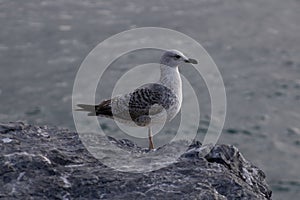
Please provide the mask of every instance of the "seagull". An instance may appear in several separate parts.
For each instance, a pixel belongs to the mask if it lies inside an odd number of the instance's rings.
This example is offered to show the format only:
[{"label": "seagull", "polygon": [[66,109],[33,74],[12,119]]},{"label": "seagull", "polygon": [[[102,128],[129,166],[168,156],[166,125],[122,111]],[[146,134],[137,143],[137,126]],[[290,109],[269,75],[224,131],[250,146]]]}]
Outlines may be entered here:
[{"label": "seagull", "polygon": [[167,121],[171,121],[177,114],[181,108],[182,100],[182,82],[178,68],[181,64],[186,63],[197,64],[198,62],[194,59],[186,57],[183,53],[177,50],[169,50],[164,52],[160,60],[160,79],[155,83],[148,83],[139,87],[132,92],[125,94],[119,95],[103,101],[97,105],[78,104],[78,108],[77,111],[84,111],[88,112],[88,116],[98,116],[112,119],[130,126],[148,127],[149,149],[153,151],[154,147],[152,136],[152,131],[151,127],[155,124],[163,123]]}]

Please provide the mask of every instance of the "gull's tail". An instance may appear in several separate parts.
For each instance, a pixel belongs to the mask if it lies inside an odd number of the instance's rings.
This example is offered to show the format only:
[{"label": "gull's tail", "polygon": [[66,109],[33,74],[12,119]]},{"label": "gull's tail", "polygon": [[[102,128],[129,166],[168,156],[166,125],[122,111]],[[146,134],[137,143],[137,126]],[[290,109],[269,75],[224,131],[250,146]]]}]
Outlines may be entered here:
[{"label": "gull's tail", "polygon": [[88,116],[102,116],[112,118],[113,116],[111,106],[111,100],[106,100],[97,105],[79,104],[76,105],[80,108],[75,110],[76,111],[83,111],[88,112]]}]

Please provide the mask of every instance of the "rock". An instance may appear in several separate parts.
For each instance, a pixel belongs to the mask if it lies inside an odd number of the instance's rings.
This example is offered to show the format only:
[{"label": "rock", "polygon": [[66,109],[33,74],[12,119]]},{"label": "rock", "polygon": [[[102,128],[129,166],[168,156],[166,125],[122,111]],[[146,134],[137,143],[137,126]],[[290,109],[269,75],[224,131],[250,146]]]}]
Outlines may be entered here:
[{"label": "rock", "polygon": [[[107,199],[180,199],[223,200],[230,199],[234,200],[241,199],[271,199],[271,191],[266,183],[264,173],[249,162],[245,160],[237,148],[229,145],[201,146],[201,143],[196,141],[190,146],[189,150],[180,157],[177,162],[156,171],[141,173],[129,173],[121,172],[108,168],[90,154],[81,143],[77,133],[55,128],[33,126],[16,123],[0,124],[0,200],[1,199]],[[132,148],[136,151],[144,149],[138,147],[132,142],[128,140],[118,140],[110,138],[115,144],[128,149]],[[1,142],[5,138],[9,138],[15,142]],[[209,153],[202,153],[208,151]]]},{"label": "rock", "polygon": [[18,131],[22,129],[24,125],[25,124],[21,122],[17,122],[15,123],[11,123],[3,124],[5,123],[0,123],[0,133],[5,133],[11,131],[17,130]]}]

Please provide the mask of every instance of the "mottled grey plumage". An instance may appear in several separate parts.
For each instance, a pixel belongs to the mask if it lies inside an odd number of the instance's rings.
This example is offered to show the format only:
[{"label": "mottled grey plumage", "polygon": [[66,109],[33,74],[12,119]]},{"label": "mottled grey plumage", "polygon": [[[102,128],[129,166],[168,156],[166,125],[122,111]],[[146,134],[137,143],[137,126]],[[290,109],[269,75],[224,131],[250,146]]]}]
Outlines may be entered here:
[{"label": "mottled grey plumage", "polygon": [[[179,100],[177,96],[168,88],[162,85],[157,83],[152,83],[154,84],[149,84],[145,85],[140,88],[136,89],[130,96],[129,105],[129,113],[132,120],[139,126],[146,126],[151,122],[151,118],[149,117],[162,112],[164,108],[167,112],[171,107],[177,104],[179,104]],[[156,110],[155,107],[153,107],[156,106]]]}]

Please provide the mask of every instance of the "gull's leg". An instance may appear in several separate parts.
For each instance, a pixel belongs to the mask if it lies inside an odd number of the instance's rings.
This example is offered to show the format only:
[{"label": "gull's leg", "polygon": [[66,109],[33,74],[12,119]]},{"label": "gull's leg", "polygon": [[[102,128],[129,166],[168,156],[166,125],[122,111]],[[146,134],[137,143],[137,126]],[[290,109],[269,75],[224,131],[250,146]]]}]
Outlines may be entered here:
[{"label": "gull's leg", "polygon": [[150,150],[154,149],[154,147],[152,139],[152,135],[151,126],[149,126],[148,129],[149,144],[149,148]]}]

